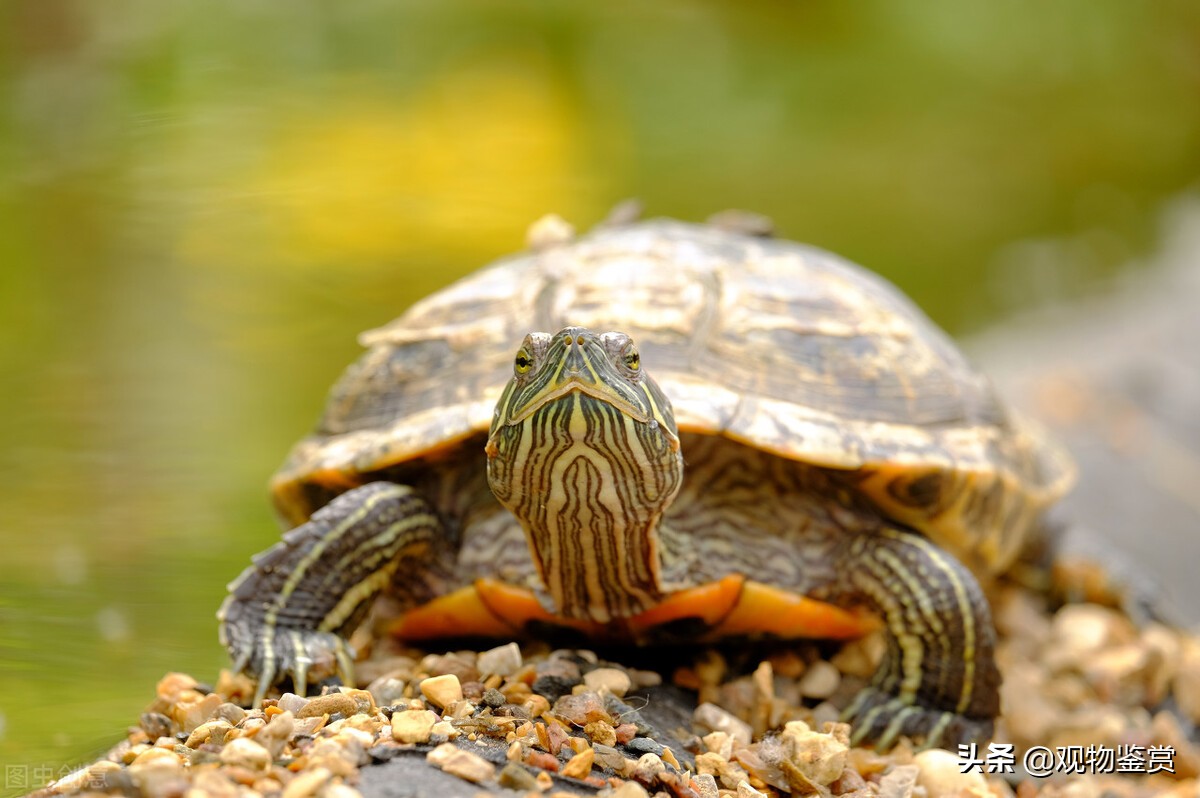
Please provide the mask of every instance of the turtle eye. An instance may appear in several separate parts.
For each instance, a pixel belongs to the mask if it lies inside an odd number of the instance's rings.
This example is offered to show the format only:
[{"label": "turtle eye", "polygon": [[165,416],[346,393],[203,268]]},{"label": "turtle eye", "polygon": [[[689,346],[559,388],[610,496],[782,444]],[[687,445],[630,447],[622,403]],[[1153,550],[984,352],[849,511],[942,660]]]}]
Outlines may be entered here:
[{"label": "turtle eye", "polygon": [[631,341],[623,351],[622,355],[624,364],[632,371],[638,371],[640,367],[640,355],[636,346]]},{"label": "turtle eye", "polygon": [[522,375],[528,373],[532,367],[533,361],[527,349],[523,346],[518,352],[514,361],[514,370],[517,375]]}]

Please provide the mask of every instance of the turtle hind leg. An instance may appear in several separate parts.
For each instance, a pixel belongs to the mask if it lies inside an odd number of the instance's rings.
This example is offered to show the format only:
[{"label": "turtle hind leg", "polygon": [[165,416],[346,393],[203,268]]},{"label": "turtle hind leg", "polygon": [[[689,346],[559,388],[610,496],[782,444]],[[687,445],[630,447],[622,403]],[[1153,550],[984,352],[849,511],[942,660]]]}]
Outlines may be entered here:
[{"label": "turtle hind leg", "polygon": [[853,742],[872,742],[880,749],[892,746],[902,734],[927,747],[952,747],[957,744],[989,741],[999,709],[999,674],[994,657],[996,638],[988,604],[975,578],[967,568],[919,534],[889,527],[852,536],[843,551],[839,580],[832,590],[841,599],[863,602],[881,616],[887,633],[887,652],[871,684],[861,692],[843,714],[852,726]]},{"label": "turtle hind leg", "polygon": [[[390,584],[396,571],[403,563],[430,556],[430,551],[445,540],[441,523],[426,501],[408,486],[377,481],[346,492],[318,511],[306,523],[286,533],[282,541],[253,558],[253,564],[229,585],[229,594],[219,610],[220,638],[229,651],[235,670],[248,672],[259,680],[253,704],[258,704],[268,688],[290,677],[297,693],[304,694],[309,683],[336,675],[352,684],[352,657],[345,639],[362,621],[378,593]],[[421,580],[407,580],[413,588]]]}]

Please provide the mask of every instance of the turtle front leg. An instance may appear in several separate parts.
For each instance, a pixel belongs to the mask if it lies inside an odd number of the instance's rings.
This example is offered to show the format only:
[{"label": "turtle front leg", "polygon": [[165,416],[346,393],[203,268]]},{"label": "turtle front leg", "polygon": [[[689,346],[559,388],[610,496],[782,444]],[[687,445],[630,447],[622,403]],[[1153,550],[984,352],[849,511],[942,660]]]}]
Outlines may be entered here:
[{"label": "turtle front leg", "polygon": [[391,582],[395,571],[405,560],[425,556],[444,538],[442,524],[427,502],[408,486],[377,481],[348,491],[314,514],[309,521],[284,534],[282,541],[253,558],[253,563],[228,586],[229,594],[217,614],[220,624],[220,639],[230,652],[235,670],[248,672],[259,680],[253,704],[258,705],[268,688],[290,676],[297,694],[305,695],[309,680],[320,680],[336,674],[352,684],[352,659],[345,640],[364,619],[374,597]]},{"label": "turtle front leg", "polygon": [[831,589],[836,598],[867,604],[883,618],[887,635],[886,655],[870,685],[862,690],[842,715],[853,725],[853,742],[873,741],[880,749],[890,747],[901,734],[923,742],[923,747],[951,747],[957,744],[989,741],[998,712],[1000,676],[994,659],[995,633],[988,604],[972,572],[948,554],[917,533],[887,527],[851,537],[842,552],[838,581]]}]

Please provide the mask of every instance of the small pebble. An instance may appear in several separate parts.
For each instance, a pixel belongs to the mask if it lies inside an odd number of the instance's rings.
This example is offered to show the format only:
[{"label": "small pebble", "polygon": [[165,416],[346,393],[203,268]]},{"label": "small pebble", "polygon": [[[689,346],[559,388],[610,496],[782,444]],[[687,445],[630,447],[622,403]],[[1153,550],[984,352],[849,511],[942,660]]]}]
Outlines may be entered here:
[{"label": "small pebble", "polygon": [[438,708],[444,709],[463,699],[461,684],[458,677],[452,673],[423,679],[419,687],[423,696]]},{"label": "small pebble", "polygon": [[840,683],[841,675],[836,667],[828,661],[819,660],[811,664],[797,684],[800,694],[806,697],[820,699],[826,699],[833,695]]},{"label": "small pebble", "polygon": [[403,701],[407,683],[403,680],[389,675],[381,677],[370,683],[368,689],[378,706],[389,706]]},{"label": "small pebble", "polygon": [[1177,669],[1172,682],[1175,696],[1180,708],[1193,723],[1200,724],[1200,639],[1192,637],[1185,641],[1178,659]]},{"label": "small pebble", "polygon": [[501,787],[525,792],[538,790],[538,783],[536,777],[523,766],[510,761],[499,773],[498,781]]},{"label": "small pebble", "polygon": [[709,774],[715,778],[720,785],[727,789],[736,790],[738,782],[749,779],[748,773],[738,764],[722,758],[718,754],[708,753],[703,753],[696,756],[695,761],[698,774]]},{"label": "small pebble", "polygon": [[490,781],[495,777],[495,766],[478,755],[459,748],[453,743],[448,742],[438,746],[427,754],[426,759],[432,764],[451,774],[475,783]]},{"label": "small pebble", "polygon": [[664,748],[662,744],[650,738],[644,737],[637,737],[628,742],[625,746],[630,750],[639,753],[660,756],[663,754]]},{"label": "small pebble", "polygon": [[227,742],[219,754],[220,761],[225,764],[244,767],[252,771],[265,770],[270,767],[272,759],[268,750],[258,743],[250,739],[240,737]]},{"label": "small pebble", "polygon": [[991,794],[983,774],[978,772],[963,773],[959,757],[949,751],[938,749],[930,749],[919,753],[912,760],[919,770],[916,782],[917,786],[924,787],[930,796],[953,795],[962,798],[985,798]]},{"label": "small pebble", "polygon": [[634,771],[634,775],[640,782],[648,784],[653,784],[658,776],[666,772],[667,768],[662,759],[654,753],[644,753],[637,761]]},{"label": "small pebble", "polygon": [[591,772],[594,761],[594,751],[589,747],[574,755],[560,770],[560,775],[570,778],[583,779],[587,777]]},{"label": "small pebble", "polygon": [[292,712],[293,715],[299,717],[308,717],[300,715],[300,711],[309,703],[309,699],[289,692],[283,694],[278,700],[277,706],[282,710]]},{"label": "small pebble", "polygon": [[636,782],[627,780],[607,794],[609,798],[649,798],[649,794],[643,786]]},{"label": "small pebble", "polygon": [[607,692],[622,698],[631,689],[631,679],[625,671],[615,668],[596,668],[583,675],[584,683],[588,689],[600,693]]},{"label": "small pebble", "polygon": [[482,652],[478,655],[476,666],[481,675],[491,675],[508,676],[514,673],[522,667],[523,660],[519,645],[514,642]]},{"label": "small pebble", "polygon": [[616,735],[613,726],[609,723],[605,721],[595,721],[585,725],[584,730],[585,735],[594,743],[598,743],[603,745],[612,746],[616,744]]},{"label": "small pebble", "polygon": [[255,741],[265,747],[273,759],[280,756],[295,730],[295,720],[292,713],[285,711],[273,717],[268,723],[255,737]]},{"label": "small pebble", "polygon": [[700,798],[719,798],[719,788],[715,779],[711,773],[702,773],[693,777],[693,782],[696,786]]},{"label": "small pebble", "polygon": [[314,768],[309,770],[299,773],[287,784],[282,793],[282,798],[308,798],[317,794],[327,784],[332,780],[333,775],[327,768]]},{"label": "small pebble", "polygon": [[780,738],[789,761],[811,783],[824,787],[840,777],[846,766],[849,748],[846,728],[840,729],[838,734],[814,732],[804,721],[793,721],[786,724]]},{"label": "small pebble", "polygon": [[878,782],[878,793],[885,798],[906,798],[913,795],[920,772],[916,765],[896,765],[886,772]]},{"label": "small pebble", "polygon": [[577,726],[586,726],[589,722],[600,721],[611,722],[611,716],[605,708],[599,696],[593,692],[585,692],[577,694],[561,696],[554,704],[553,713],[557,716]]},{"label": "small pebble", "polygon": [[481,699],[482,703],[489,707],[496,708],[503,706],[506,702],[506,697],[498,690],[489,688],[483,692]]},{"label": "small pebble", "polygon": [[749,725],[724,709],[713,704],[705,702],[698,706],[694,712],[693,717],[693,722],[707,732],[716,731],[722,731],[730,735],[734,740],[743,744],[750,744],[752,737],[752,730]]},{"label": "small pebble", "polygon": [[198,727],[190,734],[185,743],[186,748],[196,749],[207,742],[222,746],[233,727],[229,722],[222,719],[214,719]]},{"label": "small pebble", "polygon": [[347,716],[357,713],[358,704],[352,697],[343,693],[332,693],[312,698],[296,713],[296,717],[301,719],[329,715],[340,714]]},{"label": "small pebble", "polygon": [[750,785],[748,781],[743,780],[738,783],[736,790],[737,798],[768,798],[765,794],[754,788]]},{"label": "small pebble", "polygon": [[431,710],[406,710],[393,714],[391,725],[392,738],[397,742],[409,744],[421,744],[429,741],[434,727],[440,720],[439,716]]}]

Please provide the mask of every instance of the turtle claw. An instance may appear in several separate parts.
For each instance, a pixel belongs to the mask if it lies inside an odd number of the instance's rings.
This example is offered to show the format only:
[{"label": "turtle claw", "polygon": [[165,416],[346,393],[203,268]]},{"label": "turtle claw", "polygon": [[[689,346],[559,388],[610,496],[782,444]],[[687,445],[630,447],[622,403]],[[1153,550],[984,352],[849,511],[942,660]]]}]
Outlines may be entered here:
[{"label": "turtle claw", "polygon": [[221,609],[221,641],[230,651],[234,671],[246,673],[258,680],[252,706],[259,705],[269,689],[288,680],[297,694],[305,696],[310,685],[335,677],[353,685],[353,658],[346,640],[335,633],[322,631],[278,628],[255,621],[253,612],[235,597],[231,595]]}]

